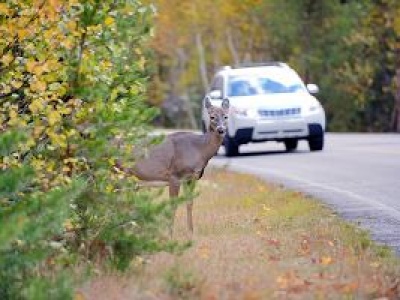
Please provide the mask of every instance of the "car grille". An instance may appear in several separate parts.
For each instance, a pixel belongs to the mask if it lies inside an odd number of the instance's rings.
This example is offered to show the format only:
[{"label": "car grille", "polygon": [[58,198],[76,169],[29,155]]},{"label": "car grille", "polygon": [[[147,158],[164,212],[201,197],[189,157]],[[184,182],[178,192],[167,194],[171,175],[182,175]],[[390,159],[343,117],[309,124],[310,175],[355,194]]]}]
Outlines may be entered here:
[{"label": "car grille", "polygon": [[260,116],[270,118],[289,117],[296,116],[300,116],[301,112],[301,108],[284,108],[286,109],[272,110],[260,109],[258,112]]}]

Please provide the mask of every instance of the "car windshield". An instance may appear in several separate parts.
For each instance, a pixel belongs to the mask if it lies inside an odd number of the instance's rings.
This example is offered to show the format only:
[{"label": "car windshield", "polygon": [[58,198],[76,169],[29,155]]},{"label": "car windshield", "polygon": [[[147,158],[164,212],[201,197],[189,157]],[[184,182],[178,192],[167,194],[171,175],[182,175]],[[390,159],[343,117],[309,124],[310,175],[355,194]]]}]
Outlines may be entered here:
[{"label": "car windshield", "polygon": [[228,96],[250,96],[266,94],[283,93],[287,93],[302,92],[307,91],[298,75],[285,71],[286,72],[274,70],[277,72],[242,74],[244,75],[233,75],[229,76],[228,87]]}]

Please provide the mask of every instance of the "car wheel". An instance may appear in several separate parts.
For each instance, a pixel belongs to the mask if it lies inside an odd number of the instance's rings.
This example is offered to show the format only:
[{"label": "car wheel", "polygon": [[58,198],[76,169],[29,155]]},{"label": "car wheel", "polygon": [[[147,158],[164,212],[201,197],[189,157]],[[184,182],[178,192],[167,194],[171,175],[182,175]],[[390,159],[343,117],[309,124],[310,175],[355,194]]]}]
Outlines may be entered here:
[{"label": "car wheel", "polygon": [[308,141],[310,150],[313,151],[319,151],[323,150],[324,144],[324,136],[323,134],[321,135],[309,137]]},{"label": "car wheel", "polygon": [[296,139],[287,139],[284,141],[285,147],[287,152],[290,152],[296,150],[298,145],[298,140]]},{"label": "car wheel", "polygon": [[231,157],[235,156],[239,154],[239,146],[235,141],[235,140],[226,135],[224,141],[225,153],[227,157]]}]

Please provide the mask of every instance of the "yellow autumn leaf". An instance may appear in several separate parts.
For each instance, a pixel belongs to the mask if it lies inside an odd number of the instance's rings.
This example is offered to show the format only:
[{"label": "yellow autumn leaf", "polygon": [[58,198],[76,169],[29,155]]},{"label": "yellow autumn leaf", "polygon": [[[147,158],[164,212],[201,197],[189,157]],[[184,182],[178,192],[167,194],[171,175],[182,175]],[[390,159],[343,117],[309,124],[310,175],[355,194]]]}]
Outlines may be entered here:
[{"label": "yellow autumn leaf", "polygon": [[80,292],[78,292],[80,291],[76,292],[74,296],[74,300],[85,300],[85,299],[84,295]]},{"label": "yellow autumn leaf", "polygon": [[210,248],[206,245],[201,246],[198,250],[198,253],[199,257],[204,259],[208,259],[210,255]]},{"label": "yellow autumn leaf", "polygon": [[74,44],[74,41],[73,40],[69,38],[66,38],[61,41],[61,45],[65,48],[69,50],[73,48]]},{"label": "yellow autumn leaf", "polygon": [[55,163],[53,162],[48,162],[46,166],[46,171],[48,172],[52,172],[54,171]]},{"label": "yellow autumn leaf", "polygon": [[37,65],[36,66],[33,70],[33,73],[39,77],[40,76],[45,72],[48,72],[49,71],[48,64],[46,63],[42,63]]},{"label": "yellow autumn leaf", "polygon": [[28,59],[28,61],[26,63],[26,68],[28,72],[33,73],[34,71],[34,69],[37,63],[36,61],[32,59]]},{"label": "yellow autumn leaf", "polygon": [[36,80],[30,84],[30,87],[31,91],[36,92],[44,92],[46,90],[47,86],[46,82],[38,80]]},{"label": "yellow autumn leaf", "polygon": [[18,80],[12,80],[11,83],[12,87],[16,89],[19,89],[23,84],[23,82]]},{"label": "yellow autumn leaf", "polygon": [[262,208],[263,210],[269,212],[267,211],[271,211],[271,208],[266,205],[267,204],[262,204]]},{"label": "yellow autumn leaf", "polygon": [[110,193],[114,191],[114,189],[113,185],[109,184],[108,184],[105,189],[106,192],[109,193]]},{"label": "yellow autumn leaf", "polygon": [[11,120],[17,118],[18,116],[17,112],[15,111],[17,110],[12,109],[11,111],[10,109],[9,116]]},{"label": "yellow autumn leaf", "polygon": [[[65,94],[66,92],[66,84],[64,83],[60,84],[59,82],[52,82],[48,84],[48,90],[52,92],[51,94],[57,98],[59,98],[56,96],[61,96]],[[55,80],[59,80],[59,76],[57,71],[56,71],[46,74],[46,80],[47,82]]]},{"label": "yellow autumn leaf", "polygon": [[79,133],[74,129],[71,129],[66,132],[67,137],[70,137],[75,136]]},{"label": "yellow autumn leaf", "polygon": [[65,135],[63,134],[54,134],[56,133],[49,135],[52,145],[62,148],[66,148],[67,146],[67,140]]},{"label": "yellow autumn leaf", "polygon": [[14,57],[12,54],[8,53],[4,55],[3,55],[1,59],[1,61],[5,66],[9,66],[9,64],[13,61]]},{"label": "yellow autumn leaf", "polygon": [[104,22],[106,26],[111,26],[114,22],[115,21],[113,17],[108,16],[105,20]]},{"label": "yellow autumn leaf", "polygon": [[324,265],[328,265],[333,263],[333,259],[329,256],[323,256],[320,261],[321,261],[321,264]]},{"label": "yellow autumn leaf", "polygon": [[141,56],[138,62],[138,65],[139,69],[143,71],[145,68],[146,58],[143,56]]},{"label": "yellow autumn leaf", "polygon": [[60,62],[59,64],[58,60],[53,58],[54,59],[49,59],[46,63],[45,65],[48,70],[48,71],[57,70],[60,68]]},{"label": "yellow autumn leaf", "polygon": [[371,262],[370,265],[371,267],[376,268],[380,267],[382,265],[380,263],[375,261],[376,262]]},{"label": "yellow autumn leaf", "polygon": [[289,284],[289,280],[286,275],[281,275],[276,278],[276,282],[279,286],[281,288],[287,288],[288,284]]},{"label": "yellow autumn leaf", "polygon": [[35,126],[33,129],[33,136],[36,138],[38,138],[43,132],[45,128],[44,126]]},{"label": "yellow autumn leaf", "polygon": [[0,86],[0,92],[6,94],[10,93],[11,91],[11,87],[8,85],[4,86]]},{"label": "yellow autumn leaf", "polygon": [[72,32],[73,31],[76,29],[77,25],[76,21],[72,20],[69,21],[65,24],[68,30]]},{"label": "yellow autumn leaf", "polygon": [[10,9],[9,9],[7,4],[5,3],[0,3],[0,14],[5,15],[9,15],[10,11]]},{"label": "yellow autumn leaf", "polygon": [[53,28],[49,30],[47,30],[43,33],[43,37],[48,41],[49,41],[53,38],[54,34],[54,30]]},{"label": "yellow autumn leaf", "polygon": [[69,0],[68,3],[69,7],[71,7],[75,5],[78,5],[79,4],[79,0]]},{"label": "yellow autumn leaf", "polygon": [[34,99],[32,102],[29,106],[30,111],[33,113],[37,113],[41,111],[44,107],[43,99],[39,98]]},{"label": "yellow autumn leaf", "polygon": [[26,141],[25,145],[28,147],[32,147],[36,145],[36,143],[33,137],[31,137]]},{"label": "yellow autumn leaf", "polygon": [[66,231],[70,231],[74,229],[74,226],[71,220],[72,219],[66,219],[63,224],[63,226]]},{"label": "yellow autumn leaf", "polygon": [[104,70],[111,68],[113,66],[112,62],[109,61],[109,60],[105,60],[100,63],[100,67]]},{"label": "yellow autumn leaf", "polygon": [[51,8],[56,10],[60,9],[61,5],[61,2],[58,0],[49,0],[49,3]]},{"label": "yellow autumn leaf", "polygon": [[42,170],[44,167],[46,163],[44,160],[38,158],[34,158],[31,162],[31,166],[37,171]]},{"label": "yellow autumn leaf", "polygon": [[60,113],[56,110],[50,110],[52,111],[48,112],[47,117],[48,122],[51,126],[55,125],[55,124],[60,122],[62,118],[61,117]]},{"label": "yellow autumn leaf", "polygon": [[58,110],[59,113],[64,115],[68,115],[71,114],[72,110],[70,107],[60,107]]},{"label": "yellow autumn leaf", "polygon": [[22,40],[29,35],[29,32],[27,28],[21,28],[23,29],[19,29],[17,32],[18,37],[21,41]]},{"label": "yellow autumn leaf", "polygon": [[27,126],[27,121],[21,118],[15,119],[16,122],[13,124],[9,122],[10,125],[14,125],[16,126],[23,127]]}]

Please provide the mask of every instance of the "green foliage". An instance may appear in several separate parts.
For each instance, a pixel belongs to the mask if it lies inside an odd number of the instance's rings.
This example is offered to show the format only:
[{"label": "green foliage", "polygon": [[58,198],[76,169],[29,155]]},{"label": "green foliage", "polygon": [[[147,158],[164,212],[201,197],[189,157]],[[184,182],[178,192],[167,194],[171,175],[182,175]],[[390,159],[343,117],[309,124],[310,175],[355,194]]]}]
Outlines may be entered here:
[{"label": "green foliage", "polygon": [[74,281],[84,274],[72,276],[73,266],[103,266],[108,262],[114,267],[125,270],[135,256],[164,249],[172,251],[180,247],[164,237],[165,228],[172,216],[172,206],[186,200],[182,197],[170,203],[159,202],[159,194],[136,191],[136,179],[114,168],[116,160],[127,166],[133,163],[133,153],[152,144],[154,140],[147,137],[148,124],[158,112],[145,105],[143,100],[147,82],[147,51],[145,45],[151,26],[149,19],[153,11],[139,1],[58,0],[50,1],[10,1],[0,4],[0,186],[0,299],[67,299],[72,297]]},{"label": "green foliage", "polygon": [[[69,213],[70,201],[78,197],[85,186],[82,182],[76,181],[67,186],[53,189],[44,193],[31,193],[21,190],[18,185],[14,184],[14,189],[9,191],[15,193],[19,190],[18,197],[15,201],[10,197],[3,201],[0,213],[0,222],[2,226],[0,232],[0,295],[2,299],[22,299],[65,298],[66,293],[71,294],[70,286],[65,284],[56,268],[63,269],[61,261],[66,254],[62,245],[52,241],[52,238],[63,233],[64,229],[63,224]],[[28,185],[32,184],[33,178],[32,173],[21,174],[13,171],[0,172],[0,182],[21,182],[21,177]],[[56,284],[57,280],[61,284]]]}]

